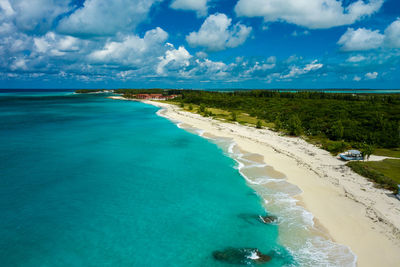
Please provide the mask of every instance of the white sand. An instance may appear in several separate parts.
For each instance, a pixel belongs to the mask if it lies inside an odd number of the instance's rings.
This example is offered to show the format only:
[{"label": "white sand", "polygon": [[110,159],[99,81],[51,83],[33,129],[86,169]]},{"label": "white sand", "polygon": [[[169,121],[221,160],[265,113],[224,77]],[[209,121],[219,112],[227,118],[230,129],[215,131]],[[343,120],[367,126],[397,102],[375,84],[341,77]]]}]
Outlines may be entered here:
[{"label": "white sand", "polygon": [[[163,115],[170,119],[187,124],[213,135],[232,138],[244,150],[262,155],[266,163],[276,170],[285,174],[289,182],[298,186],[304,192],[298,198],[304,207],[314,215],[317,224],[336,242],[350,247],[357,256],[357,266],[400,266],[400,202],[389,191],[375,188],[372,183],[355,173],[342,162],[327,152],[298,138],[282,136],[273,131],[240,125],[236,123],[226,123],[199,115],[184,111],[176,106],[158,102],[146,101],[143,102],[165,108]],[[383,159],[378,157],[372,158],[378,160]]]}]

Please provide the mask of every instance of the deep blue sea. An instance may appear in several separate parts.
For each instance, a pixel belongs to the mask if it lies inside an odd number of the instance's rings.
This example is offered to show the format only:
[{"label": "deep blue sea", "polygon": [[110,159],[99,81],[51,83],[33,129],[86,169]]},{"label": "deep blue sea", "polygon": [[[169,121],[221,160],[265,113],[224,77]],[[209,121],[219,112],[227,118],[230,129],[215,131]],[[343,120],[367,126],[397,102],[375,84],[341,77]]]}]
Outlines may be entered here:
[{"label": "deep blue sea", "polygon": [[237,163],[226,155],[217,145],[177,127],[166,119],[156,115],[157,108],[137,102],[110,100],[101,95],[80,95],[69,92],[11,92],[0,95],[0,266],[233,266],[214,259],[213,252],[231,248],[258,248],[261,252],[271,255],[272,259],[266,266],[297,265],[290,252],[279,244],[278,225],[262,224],[256,217],[266,213],[259,196],[249,187],[234,167]]}]

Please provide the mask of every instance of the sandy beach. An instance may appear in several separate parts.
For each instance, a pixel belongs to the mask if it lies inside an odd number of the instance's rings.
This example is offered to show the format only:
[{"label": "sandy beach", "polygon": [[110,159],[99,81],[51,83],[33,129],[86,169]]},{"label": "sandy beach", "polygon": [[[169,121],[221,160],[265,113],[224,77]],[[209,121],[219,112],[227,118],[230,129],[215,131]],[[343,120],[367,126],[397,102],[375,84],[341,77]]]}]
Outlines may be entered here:
[{"label": "sandy beach", "polygon": [[[313,214],[315,225],[335,242],[349,247],[357,257],[357,266],[399,266],[400,260],[400,202],[389,191],[377,188],[369,181],[350,170],[343,161],[339,160],[328,152],[308,143],[300,138],[283,136],[276,132],[266,129],[258,129],[234,123],[228,123],[215,120],[185,111],[174,105],[151,101],[143,102],[163,108],[162,116],[194,127],[214,136],[232,138],[241,149],[261,155],[265,163],[272,167],[276,172],[285,174],[288,182],[297,186],[302,190],[301,194],[296,196],[297,203]],[[371,156],[371,160],[380,160],[383,158]],[[124,99],[120,97],[111,97],[115,99]]]}]

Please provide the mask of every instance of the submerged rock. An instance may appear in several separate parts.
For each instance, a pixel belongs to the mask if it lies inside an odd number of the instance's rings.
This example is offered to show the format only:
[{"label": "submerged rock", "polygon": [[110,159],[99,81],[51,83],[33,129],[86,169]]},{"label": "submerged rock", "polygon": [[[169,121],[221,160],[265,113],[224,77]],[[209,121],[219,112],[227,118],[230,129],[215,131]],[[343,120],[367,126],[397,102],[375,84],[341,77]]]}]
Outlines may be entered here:
[{"label": "submerged rock", "polygon": [[221,251],[214,251],[213,254],[214,259],[228,263],[233,264],[242,264],[246,265],[255,263],[260,264],[266,263],[271,260],[270,256],[262,253],[256,248],[228,248]]},{"label": "submerged rock", "polygon": [[259,216],[260,219],[263,223],[268,224],[274,223],[276,222],[278,218],[275,216],[271,215],[268,215],[264,216]]},{"label": "submerged rock", "polygon": [[252,225],[259,224],[257,223],[269,224],[276,223],[278,219],[276,216],[272,215],[265,215],[265,216],[250,214],[239,214],[238,217],[248,223]]}]

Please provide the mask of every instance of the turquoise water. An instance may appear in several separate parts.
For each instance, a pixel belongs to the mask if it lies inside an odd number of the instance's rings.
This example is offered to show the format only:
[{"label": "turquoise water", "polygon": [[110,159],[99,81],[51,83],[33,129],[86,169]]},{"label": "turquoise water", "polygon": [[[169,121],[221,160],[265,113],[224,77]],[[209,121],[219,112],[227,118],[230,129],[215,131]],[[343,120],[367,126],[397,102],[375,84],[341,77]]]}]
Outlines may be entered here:
[{"label": "turquoise water", "polygon": [[109,100],[100,95],[79,95],[59,93],[18,93],[0,94],[0,263],[4,266],[233,266],[213,259],[213,251],[231,248],[257,248],[273,257],[267,266],[296,265],[288,250],[279,245],[278,226],[262,224],[256,217],[266,213],[257,194],[246,185],[245,181],[234,167],[236,163],[216,145],[198,136],[178,128],[171,122],[156,115],[157,108],[137,102]]}]

